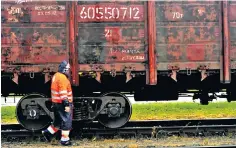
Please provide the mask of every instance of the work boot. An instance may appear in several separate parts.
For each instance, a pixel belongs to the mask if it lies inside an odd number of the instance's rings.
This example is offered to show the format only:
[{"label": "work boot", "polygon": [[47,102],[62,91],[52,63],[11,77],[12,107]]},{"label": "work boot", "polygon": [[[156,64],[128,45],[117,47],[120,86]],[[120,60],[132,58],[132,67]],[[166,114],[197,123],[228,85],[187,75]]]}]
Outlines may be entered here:
[{"label": "work boot", "polygon": [[72,144],[70,140],[66,141],[61,141],[61,145],[66,146],[71,146]]},{"label": "work boot", "polygon": [[52,136],[53,136],[48,130],[44,130],[43,129],[42,134],[44,137],[46,141],[51,142]]}]

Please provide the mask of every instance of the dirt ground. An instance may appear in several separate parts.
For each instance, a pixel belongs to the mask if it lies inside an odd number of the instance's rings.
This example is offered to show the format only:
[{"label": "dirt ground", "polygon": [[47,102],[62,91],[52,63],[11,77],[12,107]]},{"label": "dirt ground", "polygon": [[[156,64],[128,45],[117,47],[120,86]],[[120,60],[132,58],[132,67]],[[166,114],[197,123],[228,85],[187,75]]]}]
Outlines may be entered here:
[{"label": "dirt ground", "polygon": [[[116,139],[91,139],[73,140],[73,146],[71,147],[82,148],[144,148],[165,147],[180,147],[201,146],[209,146],[230,145],[236,145],[236,138],[235,136],[213,137],[183,137],[174,136],[170,137],[157,139],[120,139],[122,138]],[[32,141],[14,142],[10,142],[2,141],[2,143],[1,147],[4,148],[51,148],[62,147],[59,143],[59,141],[54,139],[51,143]]]}]

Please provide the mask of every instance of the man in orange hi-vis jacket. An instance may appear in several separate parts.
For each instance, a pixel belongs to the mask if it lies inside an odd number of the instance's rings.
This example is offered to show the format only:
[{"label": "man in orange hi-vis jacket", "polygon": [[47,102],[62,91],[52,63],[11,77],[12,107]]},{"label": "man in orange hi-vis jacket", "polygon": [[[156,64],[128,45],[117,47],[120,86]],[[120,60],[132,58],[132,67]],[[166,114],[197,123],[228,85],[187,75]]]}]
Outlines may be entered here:
[{"label": "man in orange hi-vis jacket", "polygon": [[68,78],[70,75],[70,66],[68,62],[67,61],[63,61],[59,66],[58,72],[53,75],[51,86],[51,96],[53,107],[55,119],[52,125],[50,125],[47,129],[42,131],[43,136],[44,136],[47,141],[51,141],[51,139],[56,132],[60,129],[61,131],[61,144],[65,146],[70,145],[71,145],[71,140],[70,142],[69,134],[72,127],[72,112],[73,114],[72,108],[73,106],[72,101],[73,103],[72,91],[70,82]]}]

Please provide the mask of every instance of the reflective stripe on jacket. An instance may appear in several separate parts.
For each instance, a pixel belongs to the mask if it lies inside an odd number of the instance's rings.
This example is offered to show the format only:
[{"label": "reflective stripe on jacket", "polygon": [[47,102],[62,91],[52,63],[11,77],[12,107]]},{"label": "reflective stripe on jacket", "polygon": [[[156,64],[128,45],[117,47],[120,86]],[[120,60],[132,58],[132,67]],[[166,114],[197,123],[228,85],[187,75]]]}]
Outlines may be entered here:
[{"label": "reflective stripe on jacket", "polygon": [[68,79],[64,74],[57,72],[58,73],[54,74],[53,78],[52,78],[51,91],[52,102],[58,103],[62,103],[62,100],[65,100],[63,99],[68,98],[69,102],[73,102],[71,85],[69,80]]}]

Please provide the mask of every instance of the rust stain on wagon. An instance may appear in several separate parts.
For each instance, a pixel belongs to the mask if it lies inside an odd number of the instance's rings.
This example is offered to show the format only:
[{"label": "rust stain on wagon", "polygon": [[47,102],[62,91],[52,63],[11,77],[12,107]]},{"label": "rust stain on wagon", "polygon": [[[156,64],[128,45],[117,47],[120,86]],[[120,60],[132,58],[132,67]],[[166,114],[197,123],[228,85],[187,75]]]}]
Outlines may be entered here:
[{"label": "rust stain on wagon", "polygon": [[7,5],[5,5],[4,2],[1,9],[2,17],[1,16],[2,21],[1,21],[2,23],[7,22],[30,22],[31,18],[30,13],[30,8],[28,7],[23,7],[23,8],[19,6],[9,5],[11,4]]},{"label": "rust stain on wagon", "polygon": [[230,58],[232,62],[231,67],[232,68],[236,69],[236,63],[235,65],[236,61],[233,65],[233,61],[235,61],[236,59],[236,12],[235,14],[236,6],[236,2],[234,1],[229,1],[229,17],[228,15],[229,21],[230,37],[229,36],[230,40],[231,47],[230,50]]},{"label": "rust stain on wagon", "polygon": [[49,1],[45,2],[36,2],[17,4],[13,2],[9,2],[5,1],[2,4],[1,10],[2,16],[2,23],[7,22],[5,23],[18,22],[26,23],[35,22],[41,22],[39,23],[46,22],[66,22],[66,15],[65,2],[58,3],[54,1],[50,2]]},{"label": "rust stain on wagon", "polygon": [[2,44],[5,45],[15,45],[15,44],[24,46],[36,44],[60,44],[66,44],[66,38],[65,25],[43,24],[36,24],[33,26],[24,26],[15,24],[13,25],[3,25],[2,28]]},{"label": "rust stain on wagon", "polygon": [[[65,17],[66,13],[65,2],[58,2],[54,1],[48,2],[39,1],[35,2],[15,4],[17,3],[10,1],[3,1],[1,9],[2,15],[2,23],[1,36],[2,46],[1,50],[3,54],[1,55],[2,63],[7,69],[4,70],[11,70],[6,67],[10,66],[19,65],[19,69],[24,65],[30,65],[45,64],[46,67],[50,63],[56,63],[60,62],[68,57],[68,50],[66,47],[66,27],[65,23],[66,21]],[[34,69],[31,65],[27,67],[35,70],[32,71],[38,71],[37,65]],[[53,15],[52,11],[60,12],[58,16]],[[46,15],[39,15],[40,12]]]},{"label": "rust stain on wagon", "polygon": [[[79,1],[77,7],[77,17],[74,21],[79,24],[76,24],[75,34],[79,34],[77,42],[79,43],[74,47],[78,50],[78,64],[85,66],[89,64],[105,64],[112,63],[116,66],[118,63],[127,64],[133,63],[143,65],[147,60],[145,48],[149,45],[145,39],[149,35],[145,33],[145,11],[144,2],[136,1],[121,1],[103,2]],[[180,62],[179,67],[190,66],[197,66],[197,61],[208,63],[214,62],[216,69],[219,62],[222,47],[220,41],[222,34],[220,26],[222,22],[219,18],[222,13],[219,6],[220,2],[216,1],[157,1],[155,6],[156,10],[156,49],[158,66],[167,63]],[[2,65],[23,64],[32,64],[45,63],[45,61],[56,62],[68,57],[69,52],[67,47],[66,34],[67,30],[66,25],[67,12],[69,12],[64,2],[55,1],[49,2],[41,1],[18,4],[6,1],[2,3],[2,49]],[[235,60],[236,40],[236,16],[234,12],[236,2],[229,0],[229,12],[230,42],[231,46],[230,51],[230,56],[231,60]],[[163,65],[160,70],[166,70]],[[196,64],[188,64],[192,62]]]},{"label": "rust stain on wagon", "polygon": [[219,59],[221,51],[221,46],[219,42],[222,34],[219,30],[219,17],[221,13],[219,7],[220,2],[212,1],[188,1],[170,2],[164,1],[162,2],[156,2],[156,14],[157,44],[156,48],[158,55],[157,54],[158,63],[167,62],[184,62],[201,61],[208,62],[212,61],[219,62]]},{"label": "rust stain on wagon", "polygon": [[[143,14],[144,8],[143,2],[136,2],[133,4],[127,4],[127,2],[117,2],[113,3],[105,2],[99,2],[95,4],[92,2],[79,2],[78,9],[78,22],[79,38],[78,42],[79,60],[79,64],[100,64],[122,62],[141,62],[145,61],[144,44],[145,39],[144,36],[144,21]],[[111,10],[111,13],[104,13],[109,11]],[[87,22],[82,24],[81,22]]]},{"label": "rust stain on wagon", "polygon": [[78,5],[77,11],[78,15],[78,21],[81,22],[92,22],[96,21],[105,22],[118,21],[129,22],[136,21],[141,22],[139,21],[144,21],[144,15],[143,17],[144,11],[143,5],[135,5],[137,4],[126,5],[121,3],[113,2],[115,3],[105,2],[99,2],[101,3],[92,4],[88,4],[86,3]]},{"label": "rust stain on wagon", "polygon": [[171,2],[173,3],[167,2],[156,2],[157,14],[157,21],[172,21],[179,22],[186,21],[193,22],[198,21],[196,22],[203,21],[215,21],[218,19],[219,15],[219,13],[218,2],[200,2],[197,4],[192,3],[188,2]]},{"label": "rust stain on wagon", "polygon": [[[215,42],[219,40],[219,28],[217,23],[188,23],[188,25],[185,23],[173,23],[159,22],[158,24],[157,33],[159,37],[157,40],[158,43],[189,43],[206,42],[210,42],[215,41]],[[178,26],[180,27],[175,27]]]},{"label": "rust stain on wagon", "polygon": [[193,61],[204,61],[205,59],[205,51],[206,53],[204,45],[194,46],[196,45],[188,45],[186,53],[187,57],[188,60]]}]

